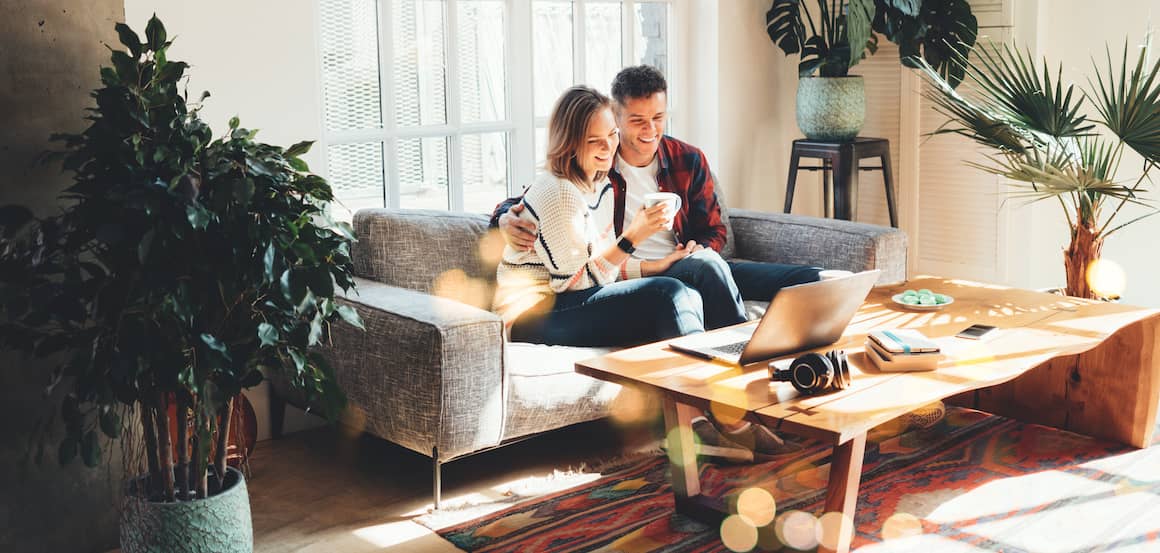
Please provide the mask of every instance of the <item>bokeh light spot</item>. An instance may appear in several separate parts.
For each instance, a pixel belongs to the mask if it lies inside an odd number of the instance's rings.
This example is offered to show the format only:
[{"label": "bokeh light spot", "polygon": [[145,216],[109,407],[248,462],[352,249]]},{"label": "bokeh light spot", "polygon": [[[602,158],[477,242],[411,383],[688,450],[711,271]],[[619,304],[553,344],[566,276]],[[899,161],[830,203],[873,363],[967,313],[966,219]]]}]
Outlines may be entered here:
[{"label": "bokeh light spot", "polygon": [[775,525],[775,529],[779,539],[785,544],[795,549],[806,550],[814,548],[817,544],[817,519],[811,514],[800,511],[789,511],[777,517]]},{"label": "bokeh light spot", "polygon": [[888,518],[883,525],[882,536],[884,540],[888,540],[919,535],[923,533],[921,521],[915,516],[908,513],[898,512]]},{"label": "bokeh light spot", "polygon": [[776,507],[774,497],[767,491],[760,488],[748,488],[738,496],[737,505],[738,515],[745,519],[754,527],[763,527],[773,521],[776,513]]},{"label": "bokeh light spot", "polygon": [[852,538],[853,528],[853,523],[849,516],[839,512],[826,512],[818,520],[816,528],[816,539],[819,544],[830,549],[837,549],[843,537],[842,533],[844,527],[847,539]]},{"label": "bokeh light spot", "polygon": [[738,552],[746,552],[751,550],[756,546],[758,539],[758,533],[757,528],[752,525],[744,518],[738,515],[730,515],[721,523],[720,534],[723,545],[731,551]]},{"label": "bokeh light spot", "polygon": [[[674,428],[667,433],[665,440],[666,440],[667,449],[666,453],[669,460],[673,467],[674,474],[684,466],[684,462],[677,453],[677,447],[674,446],[678,443],[680,428]],[[694,461],[695,463],[695,457],[693,457]]]},{"label": "bokeh light spot", "polygon": [[1097,296],[1110,299],[1116,299],[1121,297],[1126,287],[1126,275],[1124,269],[1118,264],[1108,259],[1102,258],[1094,261],[1087,268],[1085,277],[1090,288]]},{"label": "bokeh light spot", "polygon": [[632,425],[645,422],[653,418],[660,409],[659,402],[655,395],[644,392],[637,388],[624,386],[614,399],[610,407],[610,416],[614,424],[623,425]]},{"label": "bokeh light spot", "polygon": [[727,427],[733,427],[743,421],[746,413],[746,409],[715,401],[710,401],[710,411],[714,419],[719,423]]}]

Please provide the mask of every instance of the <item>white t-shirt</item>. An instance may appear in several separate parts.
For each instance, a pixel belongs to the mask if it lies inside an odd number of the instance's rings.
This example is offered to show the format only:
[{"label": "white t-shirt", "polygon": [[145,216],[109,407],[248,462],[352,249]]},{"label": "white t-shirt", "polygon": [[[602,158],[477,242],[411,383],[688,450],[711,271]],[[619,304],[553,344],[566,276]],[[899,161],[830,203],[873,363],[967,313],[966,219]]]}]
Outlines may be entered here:
[{"label": "white t-shirt", "polygon": [[[659,192],[656,177],[659,170],[659,159],[655,156],[649,165],[642,167],[636,167],[630,164],[617,155],[617,169],[624,178],[626,183],[624,229],[630,225],[633,217],[644,204],[644,195]],[[653,260],[662,258],[672,253],[676,249],[677,243],[675,235],[671,230],[662,230],[652,235],[635,246],[634,256],[641,259]]]}]

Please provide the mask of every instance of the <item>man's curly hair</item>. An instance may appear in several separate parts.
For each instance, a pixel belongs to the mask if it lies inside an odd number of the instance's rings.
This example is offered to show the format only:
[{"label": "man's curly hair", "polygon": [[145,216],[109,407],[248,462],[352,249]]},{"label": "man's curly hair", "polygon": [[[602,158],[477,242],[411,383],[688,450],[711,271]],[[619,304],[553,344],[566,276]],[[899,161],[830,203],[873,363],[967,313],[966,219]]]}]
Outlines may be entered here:
[{"label": "man's curly hair", "polygon": [[663,74],[657,68],[647,65],[639,65],[622,69],[614,78],[611,88],[611,95],[618,104],[623,105],[628,98],[646,98],[658,92],[667,92],[667,83]]}]

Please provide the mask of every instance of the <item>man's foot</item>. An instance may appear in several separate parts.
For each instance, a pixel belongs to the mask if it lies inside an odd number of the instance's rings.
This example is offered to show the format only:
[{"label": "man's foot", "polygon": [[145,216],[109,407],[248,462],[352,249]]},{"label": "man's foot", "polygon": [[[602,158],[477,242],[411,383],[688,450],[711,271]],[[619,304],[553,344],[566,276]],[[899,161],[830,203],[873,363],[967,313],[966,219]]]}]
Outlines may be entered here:
[{"label": "man's foot", "polygon": [[797,453],[803,450],[799,444],[786,442],[774,432],[763,425],[750,422],[746,427],[738,431],[724,434],[726,438],[751,450],[756,462],[766,462],[785,455]]},{"label": "man's foot", "polygon": [[731,463],[753,463],[755,458],[753,451],[727,438],[705,417],[695,417],[692,422],[692,427],[697,443],[696,449],[699,456],[712,457]]},{"label": "man's foot", "polygon": [[932,427],[946,417],[946,405],[941,401],[937,401],[932,403],[918,408],[900,417],[903,422],[904,429],[909,430],[926,429]]}]

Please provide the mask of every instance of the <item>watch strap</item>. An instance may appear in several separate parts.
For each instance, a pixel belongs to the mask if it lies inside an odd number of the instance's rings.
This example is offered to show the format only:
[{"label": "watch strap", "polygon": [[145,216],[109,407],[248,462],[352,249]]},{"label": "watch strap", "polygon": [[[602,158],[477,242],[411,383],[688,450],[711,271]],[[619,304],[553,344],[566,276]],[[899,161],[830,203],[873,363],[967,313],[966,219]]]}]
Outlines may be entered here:
[{"label": "watch strap", "polygon": [[617,243],[617,247],[623,251],[628,254],[632,254],[636,249],[632,242],[626,237],[621,237]]}]

